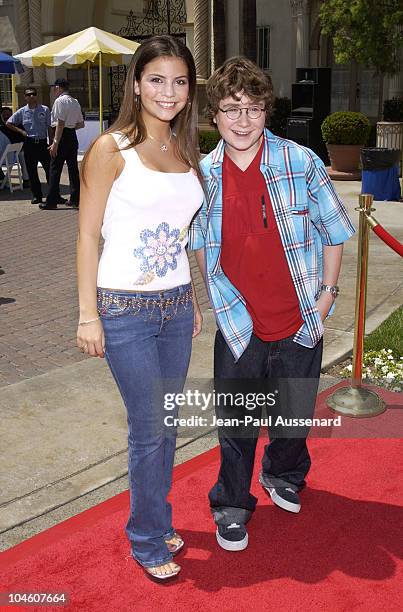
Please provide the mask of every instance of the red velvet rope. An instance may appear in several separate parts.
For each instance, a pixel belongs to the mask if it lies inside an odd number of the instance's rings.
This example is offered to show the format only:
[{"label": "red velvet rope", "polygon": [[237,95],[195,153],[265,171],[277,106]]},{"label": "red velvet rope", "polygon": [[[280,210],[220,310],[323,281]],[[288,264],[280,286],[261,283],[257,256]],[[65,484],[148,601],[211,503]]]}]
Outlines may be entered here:
[{"label": "red velvet rope", "polygon": [[382,240],[392,249],[401,256],[403,256],[403,244],[396,239],[389,233],[379,224],[372,228],[375,234]]}]

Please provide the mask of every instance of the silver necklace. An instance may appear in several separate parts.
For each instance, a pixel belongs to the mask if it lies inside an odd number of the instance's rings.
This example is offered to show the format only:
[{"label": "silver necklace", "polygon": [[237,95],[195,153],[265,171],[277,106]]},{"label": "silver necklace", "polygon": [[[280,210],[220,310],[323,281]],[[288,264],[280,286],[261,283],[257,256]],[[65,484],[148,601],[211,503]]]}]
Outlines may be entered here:
[{"label": "silver necklace", "polygon": [[167,152],[168,150],[168,145],[170,144],[172,136],[172,131],[170,128],[170,134],[168,142],[166,143],[163,142],[158,140],[150,134],[148,132],[148,138],[156,142],[160,145],[160,150],[163,152]]}]

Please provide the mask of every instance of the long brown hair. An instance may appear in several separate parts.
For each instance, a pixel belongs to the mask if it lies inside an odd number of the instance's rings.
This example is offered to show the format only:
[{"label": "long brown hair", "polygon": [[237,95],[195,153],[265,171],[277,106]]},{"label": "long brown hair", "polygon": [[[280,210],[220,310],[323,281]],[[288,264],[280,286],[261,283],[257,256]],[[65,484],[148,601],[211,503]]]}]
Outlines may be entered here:
[{"label": "long brown hair", "polygon": [[[180,41],[168,35],[159,35],[148,39],[139,46],[132,59],[127,74],[123,99],[117,119],[111,127],[103,133],[121,132],[125,134],[131,143],[125,148],[130,149],[145,141],[147,137],[147,131],[141,115],[141,104],[136,103],[137,97],[134,90],[135,81],[139,82],[146,65],[155,59],[162,57],[175,57],[183,60],[187,67],[189,87],[189,101],[173,120],[171,126],[176,135],[177,147],[180,159],[195,170],[202,183],[202,178],[199,166],[199,160],[197,136],[197,126],[198,114],[196,92],[196,71],[194,61],[190,50]],[[86,159],[96,141],[95,140],[85,154],[81,167],[81,175],[85,183]]]}]

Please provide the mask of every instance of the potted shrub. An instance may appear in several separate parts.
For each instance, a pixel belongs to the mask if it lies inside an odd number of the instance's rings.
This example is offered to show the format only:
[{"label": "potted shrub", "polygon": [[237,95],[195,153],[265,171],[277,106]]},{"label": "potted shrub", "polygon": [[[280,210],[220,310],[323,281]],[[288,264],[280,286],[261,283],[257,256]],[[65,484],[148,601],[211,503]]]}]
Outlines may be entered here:
[{"label": "potted shrub", "polygon": [[361,113],[349,111],[340,111],[331,114],[324,120],[321,127],[323,139],[326,144],[331,164],[331,168],[336,171],[343,172],[356,172],[359,166],[361,149],[366,143],[370,134],[371,126],[367,117]]}]

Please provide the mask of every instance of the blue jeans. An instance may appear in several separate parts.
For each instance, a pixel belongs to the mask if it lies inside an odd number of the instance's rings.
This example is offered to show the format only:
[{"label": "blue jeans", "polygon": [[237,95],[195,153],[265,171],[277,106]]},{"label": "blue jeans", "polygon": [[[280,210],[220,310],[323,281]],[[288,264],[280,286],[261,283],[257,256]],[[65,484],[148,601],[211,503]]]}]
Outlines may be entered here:
[{"label": "blue jeans", "polygon": [[165,392],[178,393],[182,391],[190,360],[193,324],[193,305],[190,284],[152,294],[98,289],[98,307],[105,334],[105,356],[123,399],[127,411],[128,433],[128,470],[130,494],[130,515],[126,528],[134,558],[144,566],[151,567],[169,562],[172,558],[165,541],[174,534],[171,505],[166,500],[170,490],[176,442],[176,431],[171,427],[164,426],[164,417],[168,414],[176,416],[175,411],[165,412],[163,396]]},{"label": "blue jeans", "polygon": [[[274,392],[277,399],[275,405],[267,408],[267,415],[271,415],[274,423],[277,417],[288,418],[295,417],[309,419],[313,416],[320,374],[323,344],[323,339],[313,348],[307,348],[294,342],[292,337],[270,342],[264,342],[254,335],[241,358],[236,363],[220,331],[216,334],[214,354],[215,391],[247,394],[252,391],[261,393]],[[257,498],[250,493],[250,488],[260,427],[249,424],[230,427],[219,427],[218,431],[221,449],[221,464],[217,481],[209,493],[210,506],[216,523],[247,523],[255,509]],[[262,463],[262,475],[267,486],[290,487],[297,491],[305,486],[305,479],[311,464],[306,442],[309,427],[285,428],[268,426],[270,442],[265,448]],[[256,406],[251,412],[242,406],[230,405],[226,407],[216,407],[216,414],[220,419],[237,418],[242,422],[247,413],[259,421],[262,415],[262,406]]]}]

